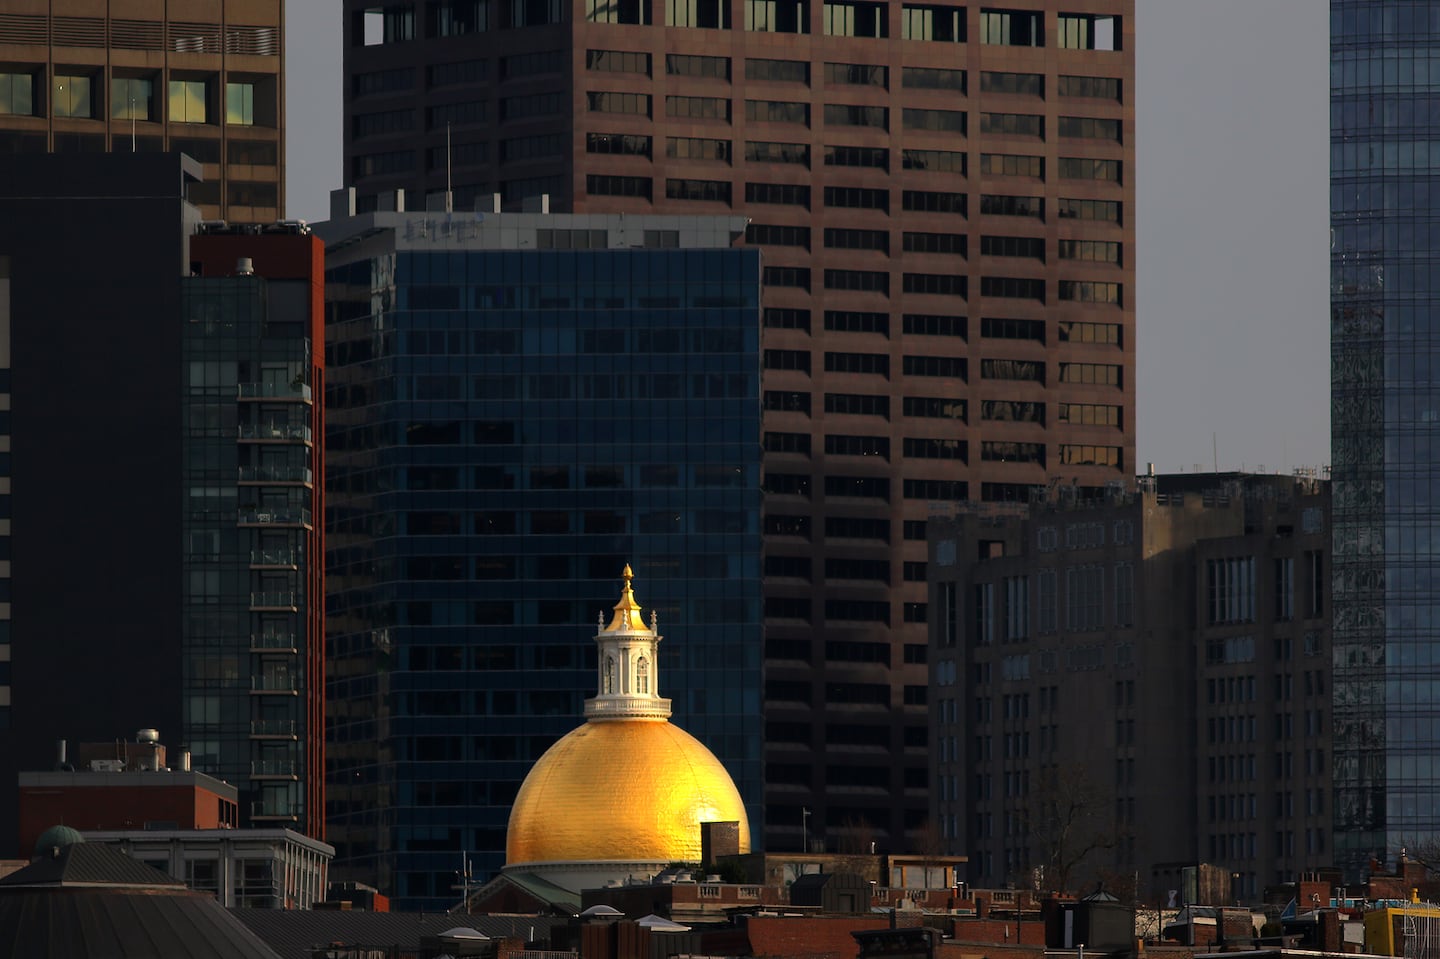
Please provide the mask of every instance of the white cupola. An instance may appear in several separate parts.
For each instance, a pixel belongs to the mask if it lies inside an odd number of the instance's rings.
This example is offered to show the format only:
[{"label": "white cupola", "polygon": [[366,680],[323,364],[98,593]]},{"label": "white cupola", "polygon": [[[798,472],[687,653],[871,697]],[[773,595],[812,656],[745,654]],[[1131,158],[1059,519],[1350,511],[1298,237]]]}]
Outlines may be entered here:
[{"label": "white cupola", "polygon": [[603,612],[598,619],[599,629],[595,637],[598,647],[598,694],[586,700],[584,715],[591,720],[647,718],[652,719],[668,719],[671,714],[671,702],[658,695],[658,644],[662,638],[657,631],[657,617],[652,609],[650,625],[646,626],[632,589],[633,572],[627,563],[623,572],[624,584],[620,600],[615,606],[611,623],[605,626]]}]

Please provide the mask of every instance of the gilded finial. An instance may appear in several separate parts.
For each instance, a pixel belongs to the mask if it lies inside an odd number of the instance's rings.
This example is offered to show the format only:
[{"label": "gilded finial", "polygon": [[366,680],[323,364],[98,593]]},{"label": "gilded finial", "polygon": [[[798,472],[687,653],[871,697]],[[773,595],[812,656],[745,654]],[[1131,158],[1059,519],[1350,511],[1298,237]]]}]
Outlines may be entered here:
[{"label": "gilded finial", "polygon": [[614,607],[614,616],[606,631],[625,630],[644,630],[645,626],[640,606],[635,599],[632,586],[633,572],[628,562],[624,568],[622,575],[624,583],[620,600]]}]

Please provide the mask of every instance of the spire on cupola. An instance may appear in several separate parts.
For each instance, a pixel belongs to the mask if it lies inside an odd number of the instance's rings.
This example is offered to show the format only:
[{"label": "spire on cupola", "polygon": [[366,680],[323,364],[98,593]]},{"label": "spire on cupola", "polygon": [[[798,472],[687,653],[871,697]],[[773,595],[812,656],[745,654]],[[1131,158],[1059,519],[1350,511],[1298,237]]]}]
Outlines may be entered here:
[{"label": "spire on cupola", "polygon": [[603,612],[599,619],[599,628],[595,637],[598,647],[598,694],[585,702],[585,716],[591,720],[626,719],[668,719],[671,714],[671,701],[658,696],[658,644],[662,638],[657,631],[658,621],[653,609],[648,628],[632,589],[633,572],[627,563],[623,572],[624,585],[609,626],[605,626]]}]

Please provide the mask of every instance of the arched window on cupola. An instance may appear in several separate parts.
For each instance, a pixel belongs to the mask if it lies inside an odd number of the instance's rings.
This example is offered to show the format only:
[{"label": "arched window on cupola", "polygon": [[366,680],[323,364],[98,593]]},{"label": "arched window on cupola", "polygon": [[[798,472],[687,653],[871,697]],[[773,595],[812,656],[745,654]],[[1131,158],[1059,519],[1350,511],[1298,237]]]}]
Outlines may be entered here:
[{"label": "arched window on cupola", "polygon": [[616,663],[613,656],[607,656],[605,660],[602,677],[602,693],[608,695],[613,695],[616,691]]},{"label": "arched window on cupola", "polygon": [[639,694],[649,694],[649,660],[642,654],[636,662],[635,675],[635,692]]}]

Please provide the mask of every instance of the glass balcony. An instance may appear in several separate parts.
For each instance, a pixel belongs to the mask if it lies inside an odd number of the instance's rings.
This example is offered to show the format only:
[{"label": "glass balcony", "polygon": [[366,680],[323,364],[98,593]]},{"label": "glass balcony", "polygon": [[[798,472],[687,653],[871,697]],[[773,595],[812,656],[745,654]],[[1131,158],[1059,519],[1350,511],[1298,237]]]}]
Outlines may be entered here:
[{"label": "glass balcony", "polygon": [[297,568],[300,556],[299,552],[293,549],[272,549],[268,550],[252,550],[250,554],[250,568],[274,567]]},{"label": "glass balcony", "polygon": [[241,507],[238,516],[238,526],[301,526],[309,528],[313,525],[311,511],[300,507]]},{"label": "glass balcony", "polygon": [[298,383],[265,383],[253,382],[238,384],[238,398],[242,400],[264,400],[275,399],[309,403],[313,401],[311,385]]},{"label": "glass balcony", "polygon": [[274,609],[294,611],[298,610],[298,594],[294,592],[275,591],[277,592],[252,592],[250,596],[250,609]]},{"label": "glass balcony", "polygon": [[269,801],[262,800],[252,802],[251,819],[275,819],[298,820],[298,811],[292,804],[280,801]]},{"label": "glass balcony", "polygon": [[302,466],[254,466],[250,467],[239,467],[239,482],[243,484],[299,484],[308,486],[313,485],[313,474],[310,468]]},{"label": "glass balcony", "polygon": [[293,653],[298,650],[296,633],[263,633],[251,635],[250,646],[251,651],[288,651]]},{"label": "glass balcony", "polygon": [[298,683],[296,677],[287,673],[271,673],[267,674],[255,675],[251,677],[251,693],[274,693],[293,694],[297,691]]},{"label": "glass balcony", "polygon": [[250,734],[252,738],[271,738],[294,739],[298,738],[297,725],[296,721],[292,719],[259,719],[252,720]]},{"label": "glass balcony", "polygon": [[271,422],[242,424],[238,426],[238,438],[243,441],[266,442],[303,442],[307,444],[312,443],[312,432],[309,424],[282,423]]},{"label": "glass balcony", "polygon": [[273,760],[252,761],[251,768],[251,778],[296,778],[298,773],[298,765],[294,759],[277,759]]}]

